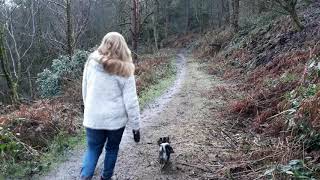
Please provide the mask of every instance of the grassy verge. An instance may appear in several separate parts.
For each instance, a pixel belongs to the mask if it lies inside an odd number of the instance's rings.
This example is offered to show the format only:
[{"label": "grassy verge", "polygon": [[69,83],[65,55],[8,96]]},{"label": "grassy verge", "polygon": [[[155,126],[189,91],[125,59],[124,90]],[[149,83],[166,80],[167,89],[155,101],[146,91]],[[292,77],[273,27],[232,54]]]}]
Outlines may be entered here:
[{"label": "grassy verge", "polygon": [[159,80],[158,81],[156,84],[152,85],[145,90],[140,93],[139,100],[140,106],[142,110],[147,104],[148,104],[154,100],[158,97],[161,96],[166,89],[171,86],[176,78],[175,76],[176,74],[176,67],[174,61],[175,60],[171,60],[170,64],[165,71],[166,76]]},{"label": "grassy verge", "polygon": [[62,133],[57,136],[51,145],[50,148],[49,152],[45,154],[41,157],[40,162],[38,168],[38,172],[42,172],[43,173],[47,172],[57,166],[68,158],[69,152],[75,149],[76,147],[85,145],[85,132],[86,131],[82,130],[77,135],[71,136],[66,133]]},{"label": "grassy verge", "polygon": [[[47,152],[42,153],[37,155],[35,154],[29,157],[29,161],[25,160],[20,162],[18,155],[10,157],[12,159],[7,159],[1,162],[0,180],[5,179],[4,177],[17,179],[18,178],[23,178],[31,176],[34,174],[47,172],[47,171],[56,166],[67,158],[68,153],[72,150],[78,145],[84,143],[84,135],[83,130],[77,134],[70,136],[70,134],[62,132],[57,135],[53,140],[48,148]],[[19,150],[18,148],[14,151],[19,152],[24,155],[23,149]]]}]

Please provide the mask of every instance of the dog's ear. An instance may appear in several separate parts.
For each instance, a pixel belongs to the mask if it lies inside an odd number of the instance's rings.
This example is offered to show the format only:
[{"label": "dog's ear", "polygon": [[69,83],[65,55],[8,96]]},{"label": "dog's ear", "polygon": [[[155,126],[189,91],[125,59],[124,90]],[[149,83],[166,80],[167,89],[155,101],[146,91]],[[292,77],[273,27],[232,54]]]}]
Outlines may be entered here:
[{"label": "dog's ear", "polygon": [[157,142],[159,146],[160,146],[160,145],[162,142],[162,138],[160,138]]},{"label": "dog's ear", "polygon": [[170,153],[174,153],[174,152],[173,148],[169,145],[165,147],[167,148],[167,149]]},{"label": "dog's ear", "polygon": [[169,141],[169,137],[163,137],[163,143],[171,143]]},{"label": "dog's ear", "polygon": [[165,143],[166,141],[166,137],[163,137],[162,139],[162,143]]},{"label": "dog's ear", "polygon": [[167,140],[167,142],[170,143],[170,139],[168,135]]}]

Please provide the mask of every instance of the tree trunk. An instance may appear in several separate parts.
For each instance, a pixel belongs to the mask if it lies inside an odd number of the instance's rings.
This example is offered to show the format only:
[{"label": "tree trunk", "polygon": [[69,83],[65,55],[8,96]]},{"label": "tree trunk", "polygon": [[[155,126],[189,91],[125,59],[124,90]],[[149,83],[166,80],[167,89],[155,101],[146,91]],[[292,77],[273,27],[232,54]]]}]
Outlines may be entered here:
[{"label": "tree trunk", "polygon": [[187,34],[189,30],[190,22],[190,0],[185,0],[186,6],[185,7],[186,13],[185,17],[186,19],[185,34]]},{"label": "tree trunk", "polygon": [[[123,20],[123,14],[122,16],[123,11],[121,2],[117,2],[116,0],[117,5],[116,3],[116,10],[117,14],[116,12],[116,18],[115,16],[117,24],[119,25],[125,22],[124,18]],[[117,31],[122,34],[123,32],[121,26],[117,26]]]},{"label": "tree trunk", "polygon": [[221,6],[222,21],[223,25],[229,24],[230,16],[229,1],[221,0],[220,0]]},{"label": "tree trunk", "polygon": [[18,81],[14,81],[15,82],[12,82],[11,96],[11,100],[13,104],[15,104],[19,103],[20,100],[18,92],[19,85]]},{"label": "tree trunk", "polygon": [[198,0],[201,1],[197,3],[196,6],[195,13],[195,17],[198,23],[200,33],[201,32],[203,32],[203,23],[202,14],[203,0]]},{"label": "tree trunk", "polygon": [[[152,34],[148,28],[147,33],[147,44],[149,45],[153,43],[152,37],[153,38]],[[152,53],[153,49],[152,50],[152,46],[147,46],[147,51],[148,53]]]},{"label": "tree trunk", "polygon": [[291,13],[290,11],[290,15],[298,31],[302,31],[304,28],[303,24],[301,22],[297,13],[296,9],[294,9],[294,11],[293,9]]},{"label": "tree trunk", "polygon": [[232,0],[232,11],[233,9],[232,13],[233,11],[232,16],[232,27],[235,32],[238,32],[239,28],[239,13],[240,1],[238,0]]},{"label": "tree trunk", "polygon": [[139,14],[139,4],[138,0],[132,0],[133,5],[132,12],[132,26],[131,30],[132,36],[132,41],[133,55],[133,59],[134,61],[137,60],[138,43],[139,31],[139,26],[138,22],[139,22],[138,18]]},{"label": "tree trunk", "polygon": [[154,43],[155,51],[158,51],[158,46],[159,48],[158,43],[158,37],[157,24],[157,20],[155,16],[153,18],[153,31]]},{"label": "tree trunk", "polygon": [[212,29],[214,25],[214,2],[215,1],[211,0],[209,6],[209,12],[210,16],[209,17],[210,21],[209,24]]},{"label": "tree trunk", "polygon": [[202,12],[204,8],[204,4],[203,0],[201,0],[200,3],[200,13],[199,11],[200,17],[200,31],[201,33],[204,32],[205,27],[204,20],[204,14],[203,16]]},{"label": "tree trunk", "polygon": [[169,10],[169,5],[170,1],[168,0],[166,0],[165,3],[165,36],[164,34],[166,40],[168,38],[169,28],[169,19],[170,21],[169,17],[170,19],[169,14],[168,8]]},{"label": "tree trunk", "polygon": [[159,8],[159,4],[158,0],[155,0],[154,8],[153,21],[153,31],[155,46],[155,51],[158,51],[159,46],[158,45],[158,24]]},{"label": "tree trunk", "polygon": [[255,0],[253,0],[251,3],[251,9],[253,14],[256,15],[258,12],[259,1]]},{"label": "tree trunk", "polygon": [[30,69],[27,69],[28,81],[29,86],[30,96],[32,99],[34,98],[33,85],[31,77]]},{"label": "tree trunk", "polygon": [[3,27],[0,26],[0,59],[1,67],[4,73],[5,78],[7,83],[7,85],[10,90],[10,95],[11,101],[14,105],[15,104],[19,102],[18,85],[18,80],[14,81],[10,73],[8,60],[6,56],[5,48],[4,43],[4,34]]},{"label": "tree trunk", "polygon": [[70,61],[71,61],[73,53],[73,34],[72,25],[71,8],[71,0],[67,0],[66,3],[66,17],[67,29],[66,33],[67,39],[67,53]]},{"label": "tree trunk", "polygon": [[217,12],[218,24],[219,29],[222,25],[223,17],[223,12],[222,14],[223,9],[222,11],[223,7],[223,0],[222,2],[220,1],[216,3],[217,8]]}]

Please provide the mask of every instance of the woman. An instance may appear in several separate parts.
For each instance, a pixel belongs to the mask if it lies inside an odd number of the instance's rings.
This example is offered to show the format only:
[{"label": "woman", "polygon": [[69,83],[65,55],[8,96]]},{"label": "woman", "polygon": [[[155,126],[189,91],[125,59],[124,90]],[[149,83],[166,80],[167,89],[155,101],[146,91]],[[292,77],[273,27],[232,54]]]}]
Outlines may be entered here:
[{"label": "woman", "polygon": [[109,32],[103,39],[101,44],[97,50],[90,55],[84,69],[82,89],[84,105],[84,120],[83,124],[86,128],[87,146],[87,150],[84,156],[81,174],[81,179],[92,179],[97,162],[105,144],[106,153],[104,161],[104,168],[100,179],[111,179],[114,169],[119,149],[119,145],[126,125],[128,121],[132,123],[133,133],[135,142],[139,142],[140,138],[139,125],[140,115],[134,75],[134,67],[132,60],[131,53],[124,38],[121,34],[114,32]]}]

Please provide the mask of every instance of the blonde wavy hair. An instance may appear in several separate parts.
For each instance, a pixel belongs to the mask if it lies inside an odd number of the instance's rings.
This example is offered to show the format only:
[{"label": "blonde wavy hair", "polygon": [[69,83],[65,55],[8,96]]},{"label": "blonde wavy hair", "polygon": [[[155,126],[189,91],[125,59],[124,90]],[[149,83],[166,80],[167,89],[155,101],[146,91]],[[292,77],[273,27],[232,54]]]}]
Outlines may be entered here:
[{"label": "blonde wavy hair", "polygon": [[134,72],[135,68],[133,63],[132,60],[131,52],[124,38],[120,33],[114,32],[109,32],[111,33],[106,34],[97,50],[103,57],[102,56],[101,62],[106,72],[112,74],[121,76],[128,77],[134,74]]}]

